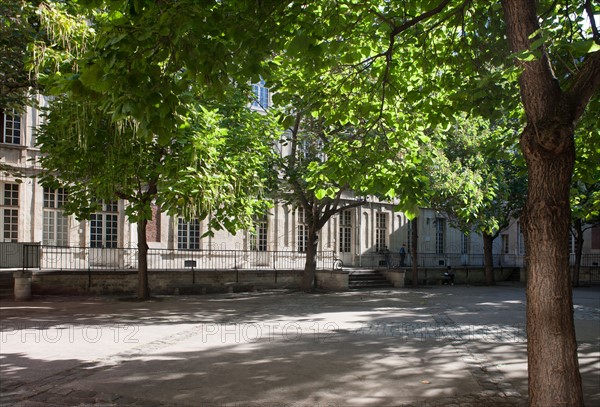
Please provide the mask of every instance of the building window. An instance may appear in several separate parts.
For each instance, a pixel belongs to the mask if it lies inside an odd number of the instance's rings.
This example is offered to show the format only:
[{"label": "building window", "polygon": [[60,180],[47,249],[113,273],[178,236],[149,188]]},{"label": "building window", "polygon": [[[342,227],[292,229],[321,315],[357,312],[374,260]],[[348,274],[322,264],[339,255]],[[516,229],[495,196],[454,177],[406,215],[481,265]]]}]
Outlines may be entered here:
[{"label": "building window", "polygon": [[67,198],[67,194],[64,188],[57,189],[44,188],[43,233],[43,242],[45,245],[62,246],[68,246],[68,217],[64,215],[63,206]]},{"label": "building window", "polygon": [[299,160],[308,160],[310,161],[315,160],[326,161],[326,156],[324,153],[324,145],[323,141],[319,138],[315,139],[305,139],[298,142],[297,151],[297,156]]},{"label": "building window", "polygon": [[297,211],[297,219],[298,223],[297,230],[297,242],[298,252],[305,253],[307,249],[308,237],[308,225],[306,217],[306,212],[303,207],[299,207]]},{"label": "building window", "polygon": [[339,253],[347,253],[351,252],[352,213],[352,210],[345,210],[340,213],[339,241]]},{"label": "building window", "polygon": [[517,222],[518,236],[518,247],[519,253],[520,255],[524,255],[525,251],[525,243],[523,231],[521,222]]},{"label": "building window", "polygon": [[591,240],[591,248],[595,250],[596,250],[600,249],[600,226],[593,226],[591,230],[592,237]]},{"label": "building window", "polygon": [[436,226],[436,254],[442,254],[444,253],[445,243],[445,219],[443,218],[437,218],[435,222]]},{"label": "building window", "polygon": [[569,236],[569,254],[575,254],[576,248],[576,242],[575,235],[572,233],[570,233]]},{"label": "building window", "polygon": [[266,81],[262,80],[258,83],[252,85],[252,89],[254,96],[251,105],[256,108],[266,110],[270,107],[269,102],[269,88],[265,87],[265,82]]},{"label": "building window", "polygon": [[180,218],[178,220],[178,230],[177,234],[178,238],[178,249],[185,250],[200,250],[200,222],[197,218],[187,223],[184,219]]},{"label": "building window", "polygon": [[412,251],[412,243],[413,245],[412,233],[414,225],[414,222],[416,222],[418,218],[413,219],[415,220],[408,220],[407,225],[407,251],[410,252]]},{"label": "building window", "polygon": [[103,201],[101,207],[101,212],[92,214],[90,220],[90,247],[95,248],[117,248],[118,242],[118,206],[116,202],[104,203]]},{"label": "building window", "polygon": [[21,118],[13,108],[8,111],[0,110],[0,124],[1,128],[0,137],[0,142],[7,144],[14,144],[18,145],[21,144]]},{"label": "building window", "polygon": [[267,251],[267,242],[268,224],[266,216],[263,216],[254,220],[254,232],[251,233],[250,238],[250,250],[255,251]]},{"label": "building window", "polygon": [[501,237],[501,253],[504,254],[508,254],[509,252],[509,235],[507,234],[502,234]]},{"label": "building window", "polygon": [[19,198],[19,184],[14,184],[6,183],[4,184],[0,184],[1,201],[0,202],[1,215],[0,220],[0,230],[2,234],[2,241],[7,242],[18,242]]},{"label": "building window", "polygon": [[378,212],[376,215],[376,219],[375,242],[375,248],[377,252],[387,247],[387,237],[388,233],[387,229],[388,221],[387,213],[382,213]]},{"label": "building window", "polygon": [[461,236],[461,254],[467,254],[470,252],[470,248],[471,242],[470,235],[466,234],[463,233]]}]

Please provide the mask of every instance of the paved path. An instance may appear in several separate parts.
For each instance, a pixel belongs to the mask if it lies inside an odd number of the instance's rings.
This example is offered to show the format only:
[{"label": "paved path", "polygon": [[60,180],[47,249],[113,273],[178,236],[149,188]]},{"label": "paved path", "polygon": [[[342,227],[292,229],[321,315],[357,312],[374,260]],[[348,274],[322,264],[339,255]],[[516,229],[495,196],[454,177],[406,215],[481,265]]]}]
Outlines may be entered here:
[{"label": "paved path", "polygon": [[[468,406],[527,406],[527,390],[524,288],[512,286],[487,287],[447,286],[428,288],[309,295],[285,291],[199,296],[162,297],[148,302],[124,301],[116,298],[36,297],[30,302],[1,302],[0,401],[1,406],[117,406],[282,407],[403,406],[407,407]],[[600,405],[600,288],[580,288],[574,294],[576,324],[586,405]]]}]

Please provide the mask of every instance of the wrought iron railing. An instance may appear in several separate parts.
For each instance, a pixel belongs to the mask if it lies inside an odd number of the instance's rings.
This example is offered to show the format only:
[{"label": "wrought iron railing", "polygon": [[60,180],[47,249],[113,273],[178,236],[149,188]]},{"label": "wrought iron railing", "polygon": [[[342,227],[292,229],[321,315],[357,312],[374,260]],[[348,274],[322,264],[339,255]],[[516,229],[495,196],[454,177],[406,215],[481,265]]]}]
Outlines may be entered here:
[{"label": "wrought iron railing", "polygon": [[[192,268],[222,270],[232,269],[243,270],[303,270],[306,262],[306,253],[291,251],[264,251],[212,249],[206,250],[191,250],[161,249],[149,248],[147,262],[149,270],[180,270]],[[55,270],[86,270],[90,269],[109,270],[125,270],[138,268],[139,252],[137,248],[104,248],[48,246],[35,244],[38,249],[39,261],[32,266],[25,265],[24,269],[30,267]],[[317,256],[317,269],[334,270],[335,255],[334,251],[318,251]],[[12,256],[22,256],[17,252],[13,253],[5,246],[4,250],[0,249],[6,259]],[[11,267],[20,267],[14,260]]]},{"label": "wrought iron railing", "polygon": [[[138,269],[138,248],[103,248],[50,246],[37,243],[0,243],[0,268],[33,268],[59,270],[86,270],[90,269],[109,270],[117,270]],[[179,270],[191,268],[225,270],[229,269],[244,270],[303,270],[305,265],[306,254],[295,251],[278,251],[228,250],[216,248],[196,250],[163,249],[149,248],[148,253],[148,269],[153,270]],[[482,267],[484,263],[483,254],[445,254],[419,253],[416,266],[425,268],[446,267]],[[400,264],[399,253],[382,254],[373,252],[354,257],[354,262],[345,261],[344,266],[367,267],[384,267],[397,268]],[[525,255],[501,254],[494,254],[493,263],[495,267],[523,267],[525,263]],[[328,270],[339,268],[339,260],[334,251],[318,251],[317,256],[317,269]],[[600,254],[583,254],[580,266],[593,268],[600,267]],[[412,257],[408,254],[403,262],[405,267],[412,267]],[[571,266],[575,264],[575,255],[570,255]]]}]

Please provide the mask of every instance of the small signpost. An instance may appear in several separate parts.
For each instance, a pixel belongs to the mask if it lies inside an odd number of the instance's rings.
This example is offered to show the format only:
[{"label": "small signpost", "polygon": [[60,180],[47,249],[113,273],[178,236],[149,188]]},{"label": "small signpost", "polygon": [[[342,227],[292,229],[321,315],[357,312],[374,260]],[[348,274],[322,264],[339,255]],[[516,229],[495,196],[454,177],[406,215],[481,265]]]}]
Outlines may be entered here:
[{"label": "small signpost", "polygon": [[184,267],[193,269],[192,270],[192,284],[195,284],[195,268],[197,265],[196,261],[194,260],[185,260],[184,263]]}]

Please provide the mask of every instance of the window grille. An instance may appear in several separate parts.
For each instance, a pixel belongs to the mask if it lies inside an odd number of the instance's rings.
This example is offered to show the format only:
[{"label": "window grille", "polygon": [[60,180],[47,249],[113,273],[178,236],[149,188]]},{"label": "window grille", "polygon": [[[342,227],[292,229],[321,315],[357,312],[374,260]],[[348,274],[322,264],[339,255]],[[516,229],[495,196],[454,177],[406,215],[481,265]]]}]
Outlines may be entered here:
[{"label": "window grille", "polygon": [[178,240],[178,249],[185,250],[200,250],[200,223],[198,219],[195,219],[187,223],[183,218],[178,218],[178,230],[177,234]]},{"label": "window grille", "polygon": [[90,218],[90,247],[95,248],[117,248],[118,244],[118,206],[116,202],[103,203],[101,207],[101,212],[92,214]]}]

